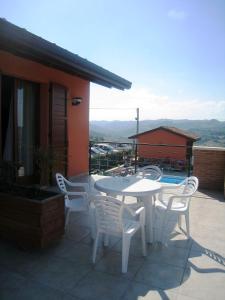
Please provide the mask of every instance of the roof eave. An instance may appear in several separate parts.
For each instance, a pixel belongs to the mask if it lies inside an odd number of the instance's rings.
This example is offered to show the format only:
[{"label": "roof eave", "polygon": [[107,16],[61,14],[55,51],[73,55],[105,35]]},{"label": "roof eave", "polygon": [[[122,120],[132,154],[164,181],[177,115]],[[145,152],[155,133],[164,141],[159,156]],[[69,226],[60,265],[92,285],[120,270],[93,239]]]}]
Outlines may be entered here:
[{"label": "roof eave", "polygon": [[187,139],[192,141],[195,142],[201,139],[199,138],[201,137],[197,137],[196,135],[196,138],[189,136],[186,135],[178,132],[173,131],[168,128],[166,128],[162,126],[158,127],[138,134],[136,134],[127,138],[131,139],[135,139],[142,135],[158,130],[163,129],[161,130],[165,130],[169,132],[186,138]]},{"label": "roof eave", "polygon": [[113,87],[122,90],[131,88],[131,82],[103,68],[60,47],[37,36],[2,19],[0,19],[0,49],[7,51],[16,55],[42,64],[82,78],[90,81],[110,88]]}]

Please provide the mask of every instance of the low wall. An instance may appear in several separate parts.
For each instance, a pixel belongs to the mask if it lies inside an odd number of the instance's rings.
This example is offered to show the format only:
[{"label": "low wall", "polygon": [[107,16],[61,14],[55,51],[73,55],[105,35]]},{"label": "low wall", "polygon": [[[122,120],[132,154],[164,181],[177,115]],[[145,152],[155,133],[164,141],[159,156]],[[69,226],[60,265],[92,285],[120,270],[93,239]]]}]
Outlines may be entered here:
[{"label": "low wall", "polygon": [[198,177],[199,181],[199,187],[202,188],[214,190],[224,190],[225,162],[225,148],[215,147],[202,147],[194,146],[193,149],[193,172],[194,176]]}]

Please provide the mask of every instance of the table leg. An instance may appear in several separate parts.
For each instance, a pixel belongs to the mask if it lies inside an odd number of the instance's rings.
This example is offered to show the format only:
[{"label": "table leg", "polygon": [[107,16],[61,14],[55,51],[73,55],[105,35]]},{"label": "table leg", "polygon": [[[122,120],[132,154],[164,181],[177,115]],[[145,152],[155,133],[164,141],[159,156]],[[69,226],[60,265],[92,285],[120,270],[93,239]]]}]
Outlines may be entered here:
[{"label": "table leg", "polygon": [[153,210],[152,197],[151,195],[147,197],[143,197],[142,199],[144,203],[146,212],[146,237],[147,243],[152,243],[154,242],[154,238],[153,221],[153,217],[154,215]]}]

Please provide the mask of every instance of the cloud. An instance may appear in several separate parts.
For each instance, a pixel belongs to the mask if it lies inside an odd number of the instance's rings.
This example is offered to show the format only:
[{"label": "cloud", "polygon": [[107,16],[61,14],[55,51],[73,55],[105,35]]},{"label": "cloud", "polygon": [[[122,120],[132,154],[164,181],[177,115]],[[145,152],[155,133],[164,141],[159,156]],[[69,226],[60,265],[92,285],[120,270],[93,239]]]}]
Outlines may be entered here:
[{"label": "cloud", "polygon": [[169,18],[177,20],[182,20],[186,19],[188,15],[187,13],[183,11],[179,11],[174,9],[170,9],[172,10],[169,10],[168,15]]},{"label": "cloud", "polygon": [[90,110],[90,120],[134,120],[136,116],[136,108],[140,108],[140,120],[151,119],[159,119],[163,118],[174,119],[212,119],[225,120],[225,99],[219,101],[213,100],[209,100],[205,101],[201,99],[196,99],[192,98],[186,99],[182,99],[182,95],[179,95],[180,99],[173,99],[166,95],[155,95],[150,89],[134,87],[127,91],[120,91],[113,89],[109,89],[95,85],[91,85]]}]

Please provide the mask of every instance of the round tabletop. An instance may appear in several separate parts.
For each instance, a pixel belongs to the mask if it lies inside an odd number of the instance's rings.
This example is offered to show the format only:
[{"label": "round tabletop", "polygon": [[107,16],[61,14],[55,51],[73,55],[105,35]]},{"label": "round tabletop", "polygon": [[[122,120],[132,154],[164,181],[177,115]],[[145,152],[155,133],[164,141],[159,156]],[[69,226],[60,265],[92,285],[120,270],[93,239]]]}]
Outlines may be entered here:
[{"label": "round tabletop", "polygon": [[108,194],[112,193],[120,195],[129,196],[143,197],[149,195],[149,193],[155,193],[161,190],[161,185],[159,182],[144,178],[136,177],[138,176],[116,177],[107,176],[104,178],[99,179],[95,183],[95,188],[98,190]]}]

